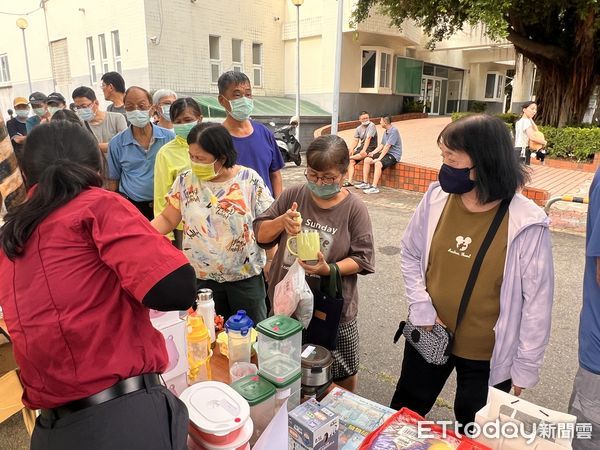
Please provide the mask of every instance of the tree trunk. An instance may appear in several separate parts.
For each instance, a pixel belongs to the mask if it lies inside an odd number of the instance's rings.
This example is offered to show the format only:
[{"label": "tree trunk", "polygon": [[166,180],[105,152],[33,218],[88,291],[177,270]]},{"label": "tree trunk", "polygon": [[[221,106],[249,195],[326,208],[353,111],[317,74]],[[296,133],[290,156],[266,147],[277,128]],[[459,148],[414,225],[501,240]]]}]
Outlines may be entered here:
[{"label": "tree trunk", "polygon": [[553,55],[543,55],[531,48],[521,38],[514,42],[516,51],[522,54],[533,62],[540,73],[540,83],[536,98],[538,105],[537,122],[560,127],[575,123],[581,123],[595,86],[600,82],[599,58],[598,51],[595,44],[596,38],[594,23],[596,16],[592,10],[578,21],[571,48],[566,52],[557,57],[549,58]]}]

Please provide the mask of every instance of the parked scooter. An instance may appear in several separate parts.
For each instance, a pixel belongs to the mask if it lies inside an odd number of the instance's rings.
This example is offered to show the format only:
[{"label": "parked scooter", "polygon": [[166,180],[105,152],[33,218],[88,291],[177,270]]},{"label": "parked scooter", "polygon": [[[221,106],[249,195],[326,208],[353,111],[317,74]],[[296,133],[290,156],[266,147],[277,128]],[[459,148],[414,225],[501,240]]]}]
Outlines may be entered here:
[{"label": "parked scooter", "polygon": [[[284,162],[293,161],[297,166],[301,166],[301,145],[296,138],[295,135],[299,120],[297,116],[293,116],[290,120],[290,124],[276,129],[273,132]],[[270,122],[270,126],[275,126],[275,122]]]}]

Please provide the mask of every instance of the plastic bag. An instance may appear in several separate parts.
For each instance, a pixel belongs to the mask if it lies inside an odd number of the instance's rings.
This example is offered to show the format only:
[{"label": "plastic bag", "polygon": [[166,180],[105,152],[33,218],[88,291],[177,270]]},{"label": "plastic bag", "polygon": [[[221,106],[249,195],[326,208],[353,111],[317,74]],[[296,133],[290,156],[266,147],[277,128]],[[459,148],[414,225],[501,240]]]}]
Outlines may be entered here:
[{"label": "plastic bag", "polygon": [[313,310],[313,294],[305,279],[305,271],[296,259],[283,279],[275,286],[273,304],[274,315],[284,315],[290,317],[294,315],[303,325],[306,328],[312,318]]}]

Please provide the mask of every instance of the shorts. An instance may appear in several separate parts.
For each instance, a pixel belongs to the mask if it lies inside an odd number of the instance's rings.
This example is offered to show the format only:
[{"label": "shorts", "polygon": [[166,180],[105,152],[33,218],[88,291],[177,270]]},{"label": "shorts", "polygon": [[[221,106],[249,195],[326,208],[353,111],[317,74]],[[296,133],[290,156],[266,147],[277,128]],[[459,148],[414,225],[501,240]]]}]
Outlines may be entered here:
[{"label": "shorts", "polygon": [[[387,153],[382,159],[381,161],[383,168],[384,169],[385,169],[392,166],[397,163],[397,160],[391,154]],[[379,157],[380,153],[377,153],[371,157],[375,159]]]},{"label": "shorts", "polygon": [[[366,150],[367,153],[372,151],[376,149],[377,147],[377,142],[372,139],[369,146]],[[354,150],[353,155],[356,155],[360,153],[363,148],[364,143],[365,142],[361,141],[360,142],[356,149]]]},{"label": "shorts", "polygon": [[600,448],[600,375],[588,371],[580,366],[575,377],[572,396],[570,400],[568,412],[576,416],[578,424],[589,438],[583,439],[584,435],[576,433],[572,443],[572,449],[577,450],[597,449]]},{"label": "shorts", "polygon": [[357,374],[359,366],[359,336],[357,322],[355,318],[349,322],[339,325],[339,333],[336,348],[332,353],[333,358],[332,373],[334,381],[343,379]]}]

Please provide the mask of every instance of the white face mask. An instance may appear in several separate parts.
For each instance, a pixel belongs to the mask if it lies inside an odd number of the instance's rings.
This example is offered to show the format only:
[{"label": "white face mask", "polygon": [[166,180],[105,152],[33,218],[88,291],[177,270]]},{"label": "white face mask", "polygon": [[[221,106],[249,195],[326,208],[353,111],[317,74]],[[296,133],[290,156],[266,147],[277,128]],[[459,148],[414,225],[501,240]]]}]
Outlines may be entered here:
[{"label": "white face mask", "polygon": [[367,126],[370,124],[370,120],[365,120],[367,121],[362,121],[361,124],[366,127]]}]

